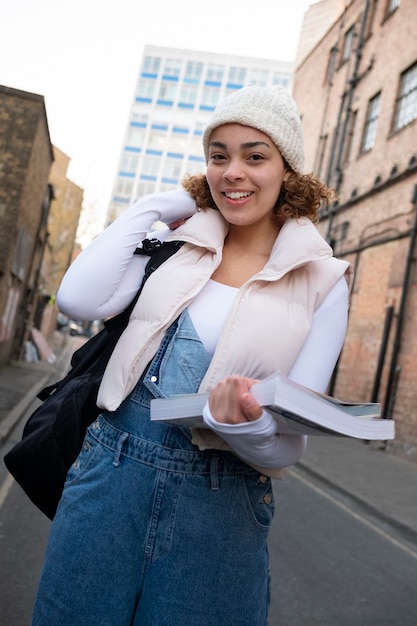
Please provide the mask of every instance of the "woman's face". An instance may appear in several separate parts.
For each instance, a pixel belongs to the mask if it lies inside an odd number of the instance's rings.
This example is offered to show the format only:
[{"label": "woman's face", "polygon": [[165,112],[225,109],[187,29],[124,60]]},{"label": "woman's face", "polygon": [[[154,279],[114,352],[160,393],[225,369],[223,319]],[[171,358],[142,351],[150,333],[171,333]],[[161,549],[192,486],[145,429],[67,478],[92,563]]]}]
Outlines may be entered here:
[{"label": "woman's face", "polygon": [[270,138],[259,130],[233,123],[220,126],[214,129],[210,137],[209,148],[209,156],[206,175],[212,196],[220,212],[231,225],[240,226],[252,226],[267,222],[271,225],[270,217],[277,201],[282,183],[287,176],[282,156]]}]

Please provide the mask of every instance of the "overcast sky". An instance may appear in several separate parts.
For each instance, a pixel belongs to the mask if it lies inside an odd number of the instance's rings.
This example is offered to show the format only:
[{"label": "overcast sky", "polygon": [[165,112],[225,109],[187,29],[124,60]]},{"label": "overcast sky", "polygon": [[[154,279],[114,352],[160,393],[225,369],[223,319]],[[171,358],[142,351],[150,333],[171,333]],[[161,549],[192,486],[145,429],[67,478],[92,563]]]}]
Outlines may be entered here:
[{"label": "overcast sky", "polygon": [[68,177],[84,189],[85,205],[106,212],[137,76],[145,45],[165,46],[288,61],[294,61],[304,12],[317,0],[220,0],[212,2],[193,0],[4,0],[0,5],[0,21],[2,28],[0,40],[0,85],[44,95],[52,143],[72,158]]}]

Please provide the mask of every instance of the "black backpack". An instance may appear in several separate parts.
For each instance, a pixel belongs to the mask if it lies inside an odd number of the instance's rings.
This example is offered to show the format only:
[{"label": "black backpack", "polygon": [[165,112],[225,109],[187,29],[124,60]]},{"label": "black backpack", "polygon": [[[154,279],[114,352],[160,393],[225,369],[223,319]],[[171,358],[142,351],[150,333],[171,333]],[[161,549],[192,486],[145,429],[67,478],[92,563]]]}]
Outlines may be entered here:
[{"label": "black backpack", "polygon": [[177,251],[183,242],[161,242],[146,239],[136,253],[150,256],[140,288],[132,303],[122,312],[104,323],[104,328],[89,340],[72,355],[70,371],[63,379],[41,390],[38,396],[43,402],[29,418],[25,425],[21,440],[4,457],[6,467],[31,500],[48,518],[52,520],[62,494],[67,472],[79,454],[87,428],[97,417],[101,411],[96,404],[97,394],[105,368],[119,338],[126,327],[131,313],[145,282],[151,273],[169,257]]}]

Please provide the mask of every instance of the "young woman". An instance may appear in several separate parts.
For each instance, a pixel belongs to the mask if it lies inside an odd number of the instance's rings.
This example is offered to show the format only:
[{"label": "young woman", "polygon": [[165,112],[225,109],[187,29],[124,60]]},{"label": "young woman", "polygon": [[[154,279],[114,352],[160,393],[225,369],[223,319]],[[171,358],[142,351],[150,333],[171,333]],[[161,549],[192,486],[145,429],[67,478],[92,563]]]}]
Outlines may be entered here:
[{"label": "young woman", "polygon": [[[250,393],[252,383],[279,370],[308,387],[324,392],[342,346],[347,324],[349,265],[332,257],[332,251],[313,225],[320,203],[332,200],[332,192],[312,175],[303,175],[302,126],[294,103],[284,88],[248,87],[226,98],[213,113],[203,137],[207,174],[186,179],[183,190],[145,196],[100,235],[76,260],[65,276],[57,298],[62,311],[77,319],[97,319],[113,315],[128,306],[141,281],[146,260],[132,253],[158,219],[171,226],[151,234],[159,239],[184,241],[182,248],[150,276],[104,374],[97,403],[104,411],[89,429],[80,456],[68,473],[66,486],[52,528],[34,610],[33,626],[49,624],[99,626],[175,626],[181,622],[191,626],[266,626],[269,600],[267,537],[274,510],[271,480],[299,459],[306,445],[305,437],[278,435],[273,417],[259,406]],[[149,422],[150,399],[198,391],[211,391],[204,411],[205,429],[190,429]]]}]

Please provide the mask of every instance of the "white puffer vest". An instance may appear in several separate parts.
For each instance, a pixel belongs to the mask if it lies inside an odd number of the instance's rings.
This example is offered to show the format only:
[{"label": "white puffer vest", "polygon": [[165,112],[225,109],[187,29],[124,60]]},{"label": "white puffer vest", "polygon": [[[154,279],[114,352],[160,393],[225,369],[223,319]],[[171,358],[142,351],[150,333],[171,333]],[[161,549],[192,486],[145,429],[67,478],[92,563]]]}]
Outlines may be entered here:
[{"label": "white puffer vest", "polygon": [[[337,281],[344,275],[350,284],[351,268],[349,263],[332,257],[332,250],[309,219],[290,219],[283,226],[277,238],[268,261],[264,268],[241,287],[220,338],[212,361],[200,387],[200,391],[208,391],[225,376],[235,374],[261,379],[278,370],[288,373],[302,348],[310,328],[314,313]],[[119,340],[106,369],[98,395],[98,406],[111,411],[116,410],[125,397],[131,392],[147,365],[155,354],[165,331],[205,285],[221,261],[223,246],[228,227],[220,212],[210,209],[196,214],[169,236],[167,240],[182,240],[187,243],[150,276],[136,305],[127,328]],[[210,431],[197,431],[203,435],[197,437],[200,447],[224,448],[222,440]],[[213,438],[218,442],[213,446]]]}]

